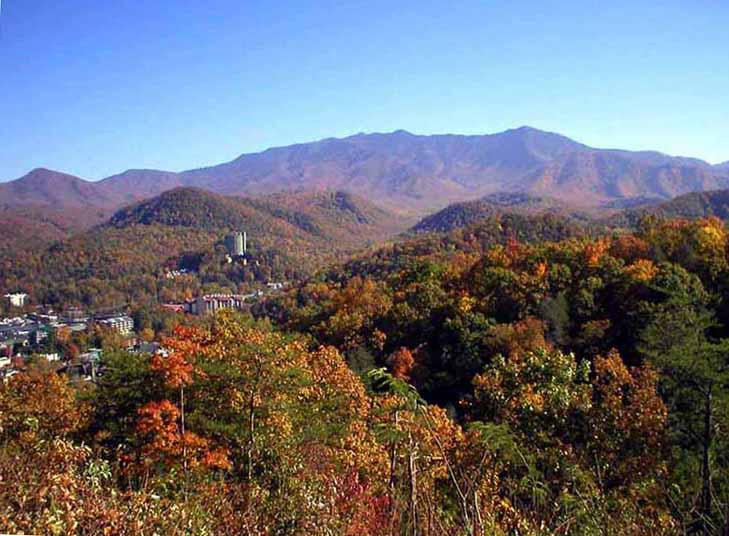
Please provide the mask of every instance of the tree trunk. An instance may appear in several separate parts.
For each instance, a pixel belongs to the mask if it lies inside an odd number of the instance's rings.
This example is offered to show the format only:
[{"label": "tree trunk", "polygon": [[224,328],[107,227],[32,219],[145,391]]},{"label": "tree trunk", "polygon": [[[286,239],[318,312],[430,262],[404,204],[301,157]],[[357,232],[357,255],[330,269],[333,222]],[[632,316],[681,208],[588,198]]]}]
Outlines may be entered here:
[{"label": "tree trunk", "polygon": [[186,427],[185,421],[184,394],[184,386],[180,385],[180,420],[181,428],[182,450],[183,461],[184,481],[184,487],[185,497],[187,497],[188,473],[187,448],[185,435]]},{"label": "tree trunk", "polygon": [[483,521],[482,519],[480,502],[478,490],[474,490],[473,495],[474,512],[473,515],[474,520],[473,527],[473,534],[480,534],[483,529]]},{"label": "tree trunk", "polygon": [[[395,492],[396,481],[397,459],[397,442],[393,440],[390,455],[390,473],[388,487],[388,495],[389,499],[388,516],[391,530],[394,530],[396,509]],[[394,414],[394,418],[395,430],[399,424],[399,411],[396,410]]]},{"label": "tree trunk", "polygon": [[419,536],[418,510],[417,471],[416,459],[417,457],[417,449],[410,436],[409,441],[408,465],[410,481],[410,503],[412,530],[412,536]]},{"label": "tree trunk", "polygon": [[705,397],[704,425],[702,472],[702,497],[701,502],[702,524],[704,534],[709,534],[709,524],[708,520],[712,512],[711,474],[710,459],[710,449],[712,441],[712,409],[712,388],[708,387]]},{"label": "tree trunk", "polygon": [[247,450],[247,477],[249,485],[252,482],[253,468],[254,433],[255,419],[254,411],[255,407],[254,394],[252,393],[249,400],[249,436]]}]

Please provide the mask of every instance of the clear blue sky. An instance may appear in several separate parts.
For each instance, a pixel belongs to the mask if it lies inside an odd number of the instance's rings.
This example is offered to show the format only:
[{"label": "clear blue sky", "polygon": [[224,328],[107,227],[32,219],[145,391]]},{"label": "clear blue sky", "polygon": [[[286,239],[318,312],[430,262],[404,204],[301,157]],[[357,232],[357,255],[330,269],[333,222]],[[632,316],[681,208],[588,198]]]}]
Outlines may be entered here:
[{"label": "clear blue sky", "polygon": [[556,131],[595,146],[658,150],[717,161],[729,160],[729,0],[594,0],[410,1],[84,0],[0,0],[0,181],[15,178],[40,165],[95,179],[134,167],[180,170],[226,161],[242,153],[326,137],[404,128],[416,133],[490,133],[525,124]]}]

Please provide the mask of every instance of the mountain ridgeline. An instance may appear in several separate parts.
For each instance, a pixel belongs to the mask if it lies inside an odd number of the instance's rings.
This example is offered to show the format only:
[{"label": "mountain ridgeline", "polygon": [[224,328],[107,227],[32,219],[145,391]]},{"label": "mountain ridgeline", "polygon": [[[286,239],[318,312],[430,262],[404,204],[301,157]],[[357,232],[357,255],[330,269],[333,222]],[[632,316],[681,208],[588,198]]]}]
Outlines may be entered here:
[{"label": "mountain ridgeline", "polygon": [[359,134],[341,139],[332,138],[242,155],[227,163],[178,173],[154,170],[130,170],[94,183],[45,169],[38,169],[19,179],[0,185],[0,204],[81,207],[116,208],[182,186],[195,187],[226,195],[258,196],[280,192],[335,190],[359,195],[377,204],[402,213],[424,215],[454,202],[478,199],[497,192],[515,192],[554,198],[580,206],[592,207],[618,203],[627,206],[635,198],[653,198],[665,200],[689,192],[716,189],[729,186],[729,165],[714,166],[697,159],[673,157],[656,152],[595,149],[558,134],[524,127],[490,135],[417,135],[404,131],[381,134]]},{"label": "mountain ridgeline", "polygon": [[[225,164],[178,173],[152,170],[131,170],[95,183],[42,168],[0,187],[0,253],[6,261],[0,269],[0,290],[29,290],[36,302],[93,304],[147,300],[160,293],[160,273],[181,266],[200,273],[193,287],[171,291],[164,297],[177,299],[200,290],[241,290],[270,279],[300,279],[371,246],[380,245],[406,230],[445,233],[478,227],[479,222],[487,221],[484,243],[501,242],[508,235],[528,239],[573,233],[573,226],[594,228],[634,227],[645,213],[693,218],[708,215],[729,217],[724,188],[729,184],[729,165],[712,166],[697,159],[672,157],[658,153],[594,149],[560,135],[525,127],[491,135],[477,136],[445,135],[419,136],[401,130],[387,134],[359,134],[341,139],[334,138],[247,154]],[[258,264],[247,268],[218,265],[224,254],[221,237],[232,230],[246,230]]]}]

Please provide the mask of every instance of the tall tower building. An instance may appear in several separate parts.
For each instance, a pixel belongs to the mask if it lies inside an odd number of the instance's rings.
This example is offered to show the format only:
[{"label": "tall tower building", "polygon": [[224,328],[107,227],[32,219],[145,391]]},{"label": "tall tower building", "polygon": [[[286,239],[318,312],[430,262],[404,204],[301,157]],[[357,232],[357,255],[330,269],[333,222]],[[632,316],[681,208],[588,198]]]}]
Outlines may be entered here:
[{"label": "tall tower building", "polygon": [[247,249],[247,236],[245,232],[236,232],[225,237],[225,245],[230,256],[237,257],[245,256]]},{"label": "tall tower building", "polygon": [[235,236],[234,247],[234,256],[241,256],[244,254],[243,237],[242,232],[236,232],[234,236]]}]

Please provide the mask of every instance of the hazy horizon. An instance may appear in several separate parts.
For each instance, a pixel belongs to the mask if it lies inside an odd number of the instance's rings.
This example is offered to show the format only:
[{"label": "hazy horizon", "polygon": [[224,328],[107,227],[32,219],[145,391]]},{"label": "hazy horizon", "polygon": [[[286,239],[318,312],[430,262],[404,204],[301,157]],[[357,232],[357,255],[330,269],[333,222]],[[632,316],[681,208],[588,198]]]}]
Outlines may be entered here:
[{"label": "hazy horizon", "polygon": [[[562,135],[562,133],[556,131],[539,129],[530,125],[520,125],[508,128],[502,131],[465,134],[452,132],[437,132],[425,134],[404,129],[400,129],[389,131],[356,132],[339,137],[327,137],[309,140],[298,141],[287,144],[269,147],[260,150],[240,153],[222,161],[205,163],[191,168],[179,169],[170,169],[135,167],[134,166],[119,170],[102,177],[85,177],[62,169],[50,168],[46,166],[36,166],[16,177],[4,179],[0,177],[0,183],[18,179],[37,169],[46,169],[75,176],[92,182],[96,182],[134,170],[149,170],[179,173],[210,167],[232,161],[247,154],[256,154],[267,150],[320,142],[329,139],[344,139],[360,135],[382,135],[393,134],[399,131],[404,131],[415,136],[488,136],[502,133],[509,130],[517,130],[521,128],[530,128],[545,132]],[[670,154],[650,148],[626,149],[632,151],[660,152],[672,157],[687,158],[699,158],[692,155],[684,154]],[[572,140],[598,150],[626,150],[624,147],[600,147],[586,144],[579,139],[567,136]],[[715,162],[706,162],[712,165],[721,165],[729,161],[721,161]]]}]

